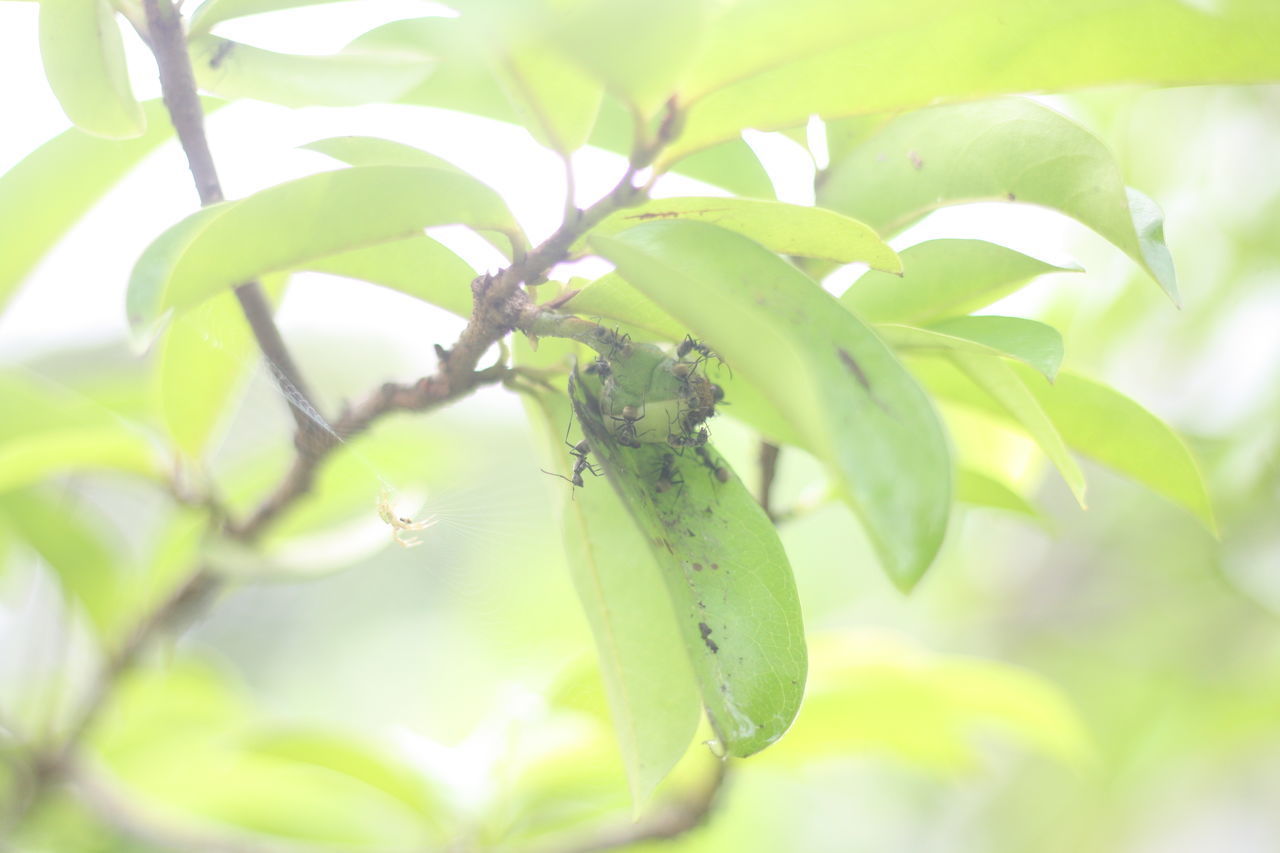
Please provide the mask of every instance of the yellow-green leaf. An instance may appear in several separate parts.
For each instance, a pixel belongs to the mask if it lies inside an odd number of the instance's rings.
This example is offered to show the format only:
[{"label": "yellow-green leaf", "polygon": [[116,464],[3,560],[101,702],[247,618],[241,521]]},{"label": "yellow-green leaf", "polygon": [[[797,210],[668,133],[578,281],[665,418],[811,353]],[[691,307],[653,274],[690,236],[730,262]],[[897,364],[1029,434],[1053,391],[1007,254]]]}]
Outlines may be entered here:
[{"label": "yellow-green leaf", "polygon": [[250,98],[291,107],[314,106],[341,106],[394,102],[416,86],[431,73],[434,62],[425,56],[403,52],[345,52],[322,56],[283,54],[209,35],[192,38],[189,47],[196,79],[202,89],[230,99]]},{"label": "yellow-green leaf", "polygon": [[935,107],[908,113],[889,121],[829,168],[819,191],[819,203],[858,218],[884,234],[893,234],[940,206],[975,201],[1001,201],[1031,203],[1055,209],[1085,224],[1134,259],[1176,303],[1177,290],[1171,263],[1163,243],[1159,210],[1140,193],[1131,199],[1115,159],[1100,140],[1069,119],[1028,99],[1005,98],[990,101]]},{"label": "yellow-green leaf", "polygon": [[658,220],[676,220],[705,222],[739,233],[780,254],[826,259],[843,263],[862,261],[877,269],[892,273],[899,273],[903,267],[896,253],[882,241],[875,231],[863,223],[830,210],[765,200],[712,197],[682,197],[652,200],[638,206],[613,213],[592,230],[592,234],[615,234],[642,222]]},{"label": "yellow-green leaf", "polygon": [[878,337],[798,269],[742,235],[700,222],[662,221],[642,224],[614,237],[592,236],[590,246],[617,266],[619,273],[723,357],[735,372],[758,389],[791,422],[809,450],[823,460],[862,519],[889,575],[902,587],[910,587],[925,571],[941,544],[951,504],[951,463],[943,431],[926,395]]},{"label": "yellow-green leaf", "polygon": [[900,251],[902,270],[901,276],[873,270],[867,272],[854,282],[839,299],[862,319],[874,323],[901,323],[920,325],[970,313],[1014,292],[1041,274],[1071,270],[1052,265],[999,245],[977,240],[941,239],[919,243]]},{"label": "yellow-green leaf", "polygon": [[117,140],[136,137],[146,131],[147,119],[130,86],[121,35],[110,0],[41,0],[39,22],[40,51],[47,79],[66,115],[81,131]]}]

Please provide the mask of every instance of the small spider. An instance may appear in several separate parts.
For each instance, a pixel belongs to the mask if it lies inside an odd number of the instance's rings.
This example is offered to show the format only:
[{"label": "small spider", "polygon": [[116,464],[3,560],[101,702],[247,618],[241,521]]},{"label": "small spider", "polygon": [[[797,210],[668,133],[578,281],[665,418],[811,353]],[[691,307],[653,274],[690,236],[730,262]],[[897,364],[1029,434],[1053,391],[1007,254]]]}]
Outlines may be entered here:
[{"label": "small spider", "polygon": [[422,521],[414,521],[409,518],[396,515],[390,503],[390,494],[384,489],[380,494],[377,506],[378,514],[382,521],[393,528],[392,537],[395,542],[405,548],[414,547],[423,543],[417,536],[401,536],[406,531],[412,532],[424,530],[436,524],[438,520],[434,517],[428,518]]}]

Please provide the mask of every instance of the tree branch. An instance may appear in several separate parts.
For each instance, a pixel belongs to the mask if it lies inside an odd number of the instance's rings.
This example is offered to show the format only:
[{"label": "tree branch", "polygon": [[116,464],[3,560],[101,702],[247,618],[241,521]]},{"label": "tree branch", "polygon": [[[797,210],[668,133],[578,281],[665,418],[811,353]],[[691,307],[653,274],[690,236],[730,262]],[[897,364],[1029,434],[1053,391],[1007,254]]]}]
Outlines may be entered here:
[{"label": "tree branch", "polygon": [[592,853],[624,847],[646,841],[672,840],[703,826],[710,818],[726,787],[729,774],[727,761],[718,760],[713,774],[706,786],[688,799],[674,800],[640,821],[608,829],[578,843],[562,849],[560,853]]},{"label": "tree branch", "polygon": [[[157,63],[163,100],[188,163],[202,206],[208,206],[225,200],[204,129],[204,115],[191,65],[181,18],[170,0],[143,0],[147,23],[147,39]],[[235,294],[261,350],[280,379],[287,398],[295,393],[314,410],[314,398],[286,346],[273,320],[271,307],[259,282],[249,281],[235,288]],[[301,437],[318,432],[320,427],[299,407],[291,405],[290,409]]]}]

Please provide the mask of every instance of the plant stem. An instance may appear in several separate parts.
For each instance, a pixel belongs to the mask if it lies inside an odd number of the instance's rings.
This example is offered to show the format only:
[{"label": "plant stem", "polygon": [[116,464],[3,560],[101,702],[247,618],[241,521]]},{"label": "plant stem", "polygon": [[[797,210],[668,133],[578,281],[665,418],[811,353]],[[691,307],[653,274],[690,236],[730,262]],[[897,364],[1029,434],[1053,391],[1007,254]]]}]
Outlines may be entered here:
[{"label": "plant stem", "polygon": [[[180,16],[170,0],[143,0],[147,23],[148,41],[157,63],[163,99],[193,177],[202,207],[225,200],[204,129],[203,108],[199,98]],[[283,389],[288,397],[293,390],[315,410],[314,398],[285,344],[273,319],[271,306],[259,281],[249,281],[235,288],[235,294],[262,352],[292,389]],[[320,430],[304,412],[291,404],[290,408],[301,437],[308,436]]]}]

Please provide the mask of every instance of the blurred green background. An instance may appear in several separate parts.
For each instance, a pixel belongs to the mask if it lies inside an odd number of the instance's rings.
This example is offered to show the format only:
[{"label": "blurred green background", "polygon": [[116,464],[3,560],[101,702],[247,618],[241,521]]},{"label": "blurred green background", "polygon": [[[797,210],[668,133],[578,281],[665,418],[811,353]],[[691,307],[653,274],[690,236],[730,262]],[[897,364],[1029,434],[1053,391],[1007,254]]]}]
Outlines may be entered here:
[{"label": "blurred green background", "polygon": [[[1280,89],[1208,87],[1178,90],[1115,89],[1052,100],[1102,137],[1118,156],[1128,179],[1162,204],[1185,303],[1180,312],[1112,250],[1080,231],[1067,232],[1088,276],[1051,277],[995,309],[1040,318],[1064,331],[1069,367],[1105,379],[1180,429],[1203,462],[1222,532],[1216,540],[1184,511],[1097,467],[1090,467],[1090,509],[1082,512],[1051,476],[1037,494],[1040,522],[987,510],[957,510],[942,559],[910,597],[891,588],[848,510],[819,502],[782,526],[813,644],[810,691],[793,732],[759,757],[735,763],[708,823],[669,846],[688,851],[1272,851],[1280,848],[1280,476]],[[629,822],[632,809],[593,668],[591,639],[564,567],[555,508],[569,486],[539,471],[547,465],[512,393],[491,389],[431,417],[399,417],[350,442],[317,491],[266,543],[265,558],[219,546],[208,559],[242,575],[189,629],[146,655],[96,729],[75,792],[49,803],[16,841],[22,851],[198,850],[228,836],[249,845],[314,844],[316,850],[563,849]],[[117,476],[74,473],[52,487],[11,494],[0,509],[49,533],[40,549],[0,529],[0,749],[57,736],[90,687],[97,655],[86,615],[91,583],[68,567],[85,556],[144,585],[177,572],[200,545],[193,521],[155,489]],[[287,462],[288,411],[261,372],[228,424],[214,472],[232,507],[247,507]],[[20,366],[131,417],[154,418],[150,365],[117,345],[43,355]],[[292,341],[330,408],[390,376],[417,370],[394,345],[353,339],[334,327]],[[373,506],[385,477],[416,517],[439,517],[417,549],[391,548]],[[823,488],[818,467],[796,450],[783,452],[778,506],[810,505]],[[651,808],[696,795],[708,784],[715,759],[697,742]],[[716,443],[749,482],[754,481],[755,441],[731,417],[716,425]]]}]

